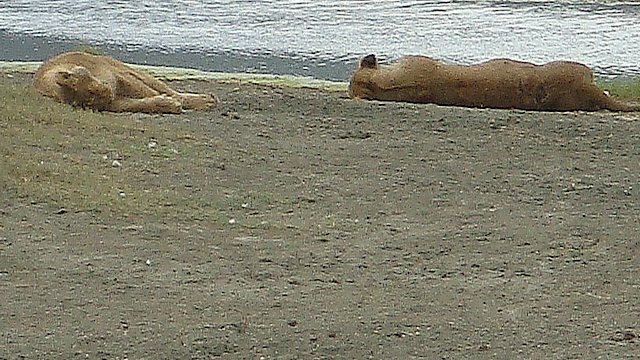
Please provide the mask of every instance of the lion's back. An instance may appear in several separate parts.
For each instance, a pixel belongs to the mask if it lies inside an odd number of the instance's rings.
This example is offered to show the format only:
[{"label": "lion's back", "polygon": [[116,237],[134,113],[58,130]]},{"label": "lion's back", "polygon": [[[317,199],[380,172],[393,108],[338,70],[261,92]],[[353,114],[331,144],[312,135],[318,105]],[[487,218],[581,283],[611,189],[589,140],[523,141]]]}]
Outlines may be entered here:
[{"label": "lion's back", "polygon": [[107,70],[115,72],[121,72],[131,70],[128,66],[119,61],[107,56],[95,55],[84,52],[67,52],[54,57],[44,62],[39,71],[40,72],[48,71],[49,69],[73,66],[81,66],[86,68],[93,73]]}]

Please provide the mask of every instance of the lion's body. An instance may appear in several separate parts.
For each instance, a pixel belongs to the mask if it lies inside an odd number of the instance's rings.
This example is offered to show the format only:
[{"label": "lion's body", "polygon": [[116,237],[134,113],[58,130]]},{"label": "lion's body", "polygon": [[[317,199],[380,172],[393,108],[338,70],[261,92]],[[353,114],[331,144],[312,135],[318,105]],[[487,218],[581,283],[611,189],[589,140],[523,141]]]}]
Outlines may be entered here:
[{"label": "lion's body", "polygon": [[218,102],[213,96],[206,94],[194,94],[177,92],[161,81],[143,72],[137,71],[117,60],[107,56],[99,56],[81,52],[71,52],[59,55],[45,62],[37,71],[35,75],[35,86],[42,94],[51,97],[60,102],[100,111],[126,112],[163,113],[179,113],[184,109],[205,109],[214,105]]},{"label": "lion's body", "polygon": [[594,84],[592,72],[587,66],[574,62],[558,61],[540,65],[506,59],[498,59],[471,66],[448,65],[423,56],[408,56],[391,65],[385,66],[378,65],[375,55],[369,55],[362,59],[360,66],[351,77],[349,87],[350,97],[374,100],[425,103],[456,106],[553,111],[570,111],[577,110],[594,111],[606,109],[616,111],[640,111],[640,107],[621,103],[611,98]]}]

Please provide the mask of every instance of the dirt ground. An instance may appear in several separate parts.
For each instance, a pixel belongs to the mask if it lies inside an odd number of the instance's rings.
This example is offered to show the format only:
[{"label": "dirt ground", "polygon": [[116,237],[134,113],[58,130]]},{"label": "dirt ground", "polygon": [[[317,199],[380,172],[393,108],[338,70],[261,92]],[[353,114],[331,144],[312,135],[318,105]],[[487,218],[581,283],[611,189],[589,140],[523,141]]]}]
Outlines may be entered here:
[{"label": "dirt ground", "polygon": [[177,89],[215,93],[223,103],[217,110],[176,115],[93,114],[41,99],[29,89],[30,76],[0,74],[0,87],[10,90],[0,99],[2,188],[0,206],[0,359],[638,359],[640,348],[640,114],[598,113],[553,113],[475,109],[348,100],[341,92],[210,81],[172,82]]}]

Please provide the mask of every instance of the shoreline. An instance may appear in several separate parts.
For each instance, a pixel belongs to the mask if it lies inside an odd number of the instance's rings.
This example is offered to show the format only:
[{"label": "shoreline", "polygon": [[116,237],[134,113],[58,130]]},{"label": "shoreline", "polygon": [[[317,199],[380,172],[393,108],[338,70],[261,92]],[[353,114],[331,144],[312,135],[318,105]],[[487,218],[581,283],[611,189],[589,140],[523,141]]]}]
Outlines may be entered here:
[{"label": "shoreline", "polygon": [[[309,77],[289,75],[242,73],[212,72],[189,68],[145,65],[125,63],[133,68],[145,71],[157,77],[168,80],[206,80],[229,81],[236,81],[260,84],[278,85],[292,87],[306,87],[317,88],[332,91],[346,91],[348,83],[344,82],[325,80]],[[30,74],[33,74],[42,63],[39,61],[0,61],[0,71],[8,73],[14,72]]]},{"label": "shoreline", "polygon": [[[316,88],[331,91],[347,91],[348,82],[319,79],[309,76],[230,72],[222,72],[206,71],[193,68],[138,64],[124,62],[129,66],[149,73],[159,78],[167,80],[207,80],[244,82],[256,84],[263,84],[296,88],[303,87]],[[594,80],[597,86],[623,101],[640,102],[640,77],[621,76],[614,78],[604,78],[596,76]],[[15,72],[33,74],[42,63],[41,61],[0,61],[0,72],[10,73]]]},{"label": "shoreline", "polygon": [[195,50],[186,49],[171,51],[159,48],[148,48],[123,44],[95,43],[74,39],[44,36],[37,36],[0,30],[0,61],[42,61],[64,52],[73,51],[88,47],[127,63],[132,63],[156,66],[183,67],[186,63],[192,68],[204,71],[217,72],[286,75],[318,78],[333,81],[345,81],[357,65],[357,61],[342,60],[338,59],[330,60],[324,60],[293,54],[254,53],[247,51],[206,52]]}]

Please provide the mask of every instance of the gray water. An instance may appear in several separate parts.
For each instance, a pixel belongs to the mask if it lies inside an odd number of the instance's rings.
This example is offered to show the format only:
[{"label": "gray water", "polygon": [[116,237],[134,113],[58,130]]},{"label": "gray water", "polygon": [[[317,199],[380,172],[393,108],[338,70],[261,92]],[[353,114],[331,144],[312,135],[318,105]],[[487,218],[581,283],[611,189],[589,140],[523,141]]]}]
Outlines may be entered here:
[{"label": "gray water", "polygon": [[81,44],[96,46],[126,61],[190,67],[214,71],[232,71],[306,75],[343,81],[357,64],[357,58],[373,52],[383,59],[392,60],[407,54],[424,54],[447,62],[469,64],[497,57],[507,57],[539,63],[562,59],[584,62],[602,76],[640,75],[640,3],[566,0],[554,1],[519,0],[513,1],[486,1],[310,0],[253,1],[173,0],[0,0],[0,60],[41,60]]}]

